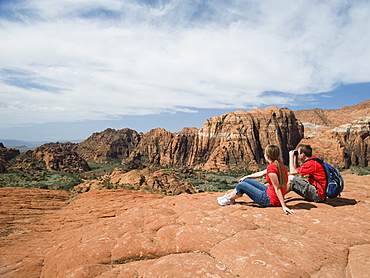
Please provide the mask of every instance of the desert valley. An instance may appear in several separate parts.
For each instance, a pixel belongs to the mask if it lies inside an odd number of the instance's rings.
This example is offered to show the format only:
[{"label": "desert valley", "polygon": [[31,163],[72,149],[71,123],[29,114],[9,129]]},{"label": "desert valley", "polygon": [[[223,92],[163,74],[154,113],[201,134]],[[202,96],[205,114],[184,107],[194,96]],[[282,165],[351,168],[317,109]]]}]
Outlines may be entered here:
[{"label": "desert valley", "polygon": [[[207,119],[201,129],[187,127],[176,134],[158,127],[144,134],[127,128],[120,130],[109,129],[92,135],[81,143],[49,143],[25,152],[0,145],[0,253],[0,276],[7,277],[214,277],[370,277],[370,99],[357,105],[328,110],[318,109],[293,111],[288,108],[271,107],[246,111],[237,111]],[[260,208],[244,195],[234,206],[220,207],[216,201],[223,191],[232,188],[243,173],[260,170],[264,167],[263,150],[268,143],[281,147],[283,163],[288,164],[288,153],[300,143],[311,144],[314,154],[340,169],[346,185],[341,196],[320,204],[308,202],[291,191],[287,196],[287,205],[298,212],[293,215],[283,215],[281,208]]]}]

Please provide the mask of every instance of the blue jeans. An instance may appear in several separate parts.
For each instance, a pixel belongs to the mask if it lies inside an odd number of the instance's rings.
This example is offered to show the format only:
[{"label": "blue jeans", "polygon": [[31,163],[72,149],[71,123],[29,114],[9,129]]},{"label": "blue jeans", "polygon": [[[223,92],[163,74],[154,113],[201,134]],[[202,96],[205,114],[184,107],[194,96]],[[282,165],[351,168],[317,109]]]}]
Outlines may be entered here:
[{"label": "blue jeans", "polygon": [[250,179],[246,179],[243,181],[238,183],[236,187],[236,193],[238,196],[242,196],[243,194],[247,194],[254,202],[262,206],[272,206],[270,203],[270,199],[268,195],[266,194],[267,188],[268,187],[254,180]]}]

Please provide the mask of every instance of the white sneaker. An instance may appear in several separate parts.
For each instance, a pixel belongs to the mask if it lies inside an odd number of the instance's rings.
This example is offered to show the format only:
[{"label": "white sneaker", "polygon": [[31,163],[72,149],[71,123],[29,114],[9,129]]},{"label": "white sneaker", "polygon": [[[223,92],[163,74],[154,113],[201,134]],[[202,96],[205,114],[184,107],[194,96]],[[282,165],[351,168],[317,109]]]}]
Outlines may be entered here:
[{"label": "white sneaker", "polygon": [[231,205],[235,204],[235,201],[231,201],[228,196],[227,194],[225,195],[217,198],[218,204],[222,206]]}]

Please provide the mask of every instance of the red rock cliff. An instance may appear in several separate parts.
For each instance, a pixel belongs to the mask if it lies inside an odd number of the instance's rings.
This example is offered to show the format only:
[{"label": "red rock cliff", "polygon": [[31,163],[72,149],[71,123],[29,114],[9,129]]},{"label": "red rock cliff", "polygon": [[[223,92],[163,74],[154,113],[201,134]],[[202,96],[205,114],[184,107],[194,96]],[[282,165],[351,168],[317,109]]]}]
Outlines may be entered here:
[{"label": "red rock cliff", "polygon": [[89,138],[82,142],[76,145],[78,146],[73,148],[78,154],[88,161],[92,161],[98,163],[110,163],[119,161],[126,157],[128,157],[133,149],[135,148],[140,141],[141,137],[139,133],[133,130],[126,128],[118,131],[113,129],[108,128],[104,132],[96,133],[92,134]]},{"label": "red rock cliff", "polygon": [[100,133],[96,133],[86,140],[78,145],[77,150],[81,156],[88,160],[103,163],[107,163],[121,157],[123,164],[130,163],[141,163],[145,165],[156,164],[166,167],[179,167],[183,166],[214,171],[226,171],[237,167],[244,168],[251,164],[261,163],[263,159],[263,150],[267,144],[275,144],[281,147],[284,160],[287,164],[288,151],[296,146],[303,137],[303,126],[295,117],[293,112],[286,108],[269,107],[265,109],[256,109],[248,112],[244,111],[237,111],[233,113],[229,113],[206,120],[201,129],[191,128],[184,128],[180,133],[172,133],[161,128],[154,129],[145,134],[139,134],[131,130],[126,129],[117,131],[110,129]]},{"label": "red rock cliff", "polygon": [[321,109],[305,110],[295,111],[297,118],[305,125],[305,138],[301,143],[309,144],[313,147],[315,155],[324,159],[334,165],[341,168],[347,168],[352,165],[369,166],[370,156],[370,99],[357,105],[338,109],[325,110]]}]

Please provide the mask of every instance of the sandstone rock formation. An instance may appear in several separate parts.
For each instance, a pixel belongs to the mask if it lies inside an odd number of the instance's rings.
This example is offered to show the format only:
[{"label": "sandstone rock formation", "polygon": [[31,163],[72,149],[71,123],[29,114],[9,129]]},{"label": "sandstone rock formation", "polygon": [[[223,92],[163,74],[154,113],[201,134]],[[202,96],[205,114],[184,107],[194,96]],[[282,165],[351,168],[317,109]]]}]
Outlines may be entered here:
[{"label": "sandstone rock formation", "polygon": [[92,134],[89,138],[82,142],[78,144],[74,149],[81,157],[88,161],[105,164],[120,161],[127,157],[131,154],[132,149],[136,147],[140,141],[141,137],[139,133],[135,131],[128,128],[116,131],[116,130],[108,128],[104,132]]},{"label": "sandstone rock formation", "polygon": [[[52,148],[60,153],[69,150],[71,154],[64,153],[70,158],[72,153],[76,159],[67,159],[74,164],[83,164],[82,160],[78,159],[74,152],[87,161],[106,164],[121,162],[129,169],[141,169],[151,165],[160,165],[167,168],[180,167],[187,167],[209,171],[227,171],[233,169],[257,169],[259,163],[263,162],[263,148],[268,144],[275,144],[281,147],[283,162],[288,163],[288,151],[294,148],[299,142],[312,144],[317,155],[340,168],[347,168],[351,165],[369,166],[369,131],[370,99],[358,105],[329,110],[317,109],[292,111],[286,108],[269,107],[265,109],[256,109],[249,111],[235,111],[206,120],[201,129],[191,128],[185,128],[177,133],[172,133],[161,128],[154,129],[144,134],[135,131],[127,128],[120,130],[108,129],[99,133],[95,133],[79,144],[69,143],[52,143],[43,145],[43,150]],[[47,161],[49,169],[65,169],[62,171],[86,171],[87,167],[83,166],[56,166],[61,165],[58,161],[59,154],[51,158],[52,154],[42,155],[38,149],[36,158],[44,157]],[[2,147],[0,145],[0,172],[8,168],[6,159],[1,154]]]},{"label": "sandstone rock formation", "polygon": [[316,155],[324,159],[339,168],[347,168],[352,165],[369,166],[370,152],[370,99],[357,105],[338,109],[325,110],[321,109],[305,110],[295,111],[295,115],[305,125],[305,137],[300,143],[309,144],[314,148]]},{"label": "sandstone rock formation", "polygon": [[322,109],[318,108],[314,109],[293,111],[299,121],[300,119],[306,128],[306,124],[313,124],[325,129],[331,129],[339,126],[344,125],[368,116],[370,115],[370,99],[356,105],[352,106],[348,106],[337,109]]},{"label": "sandstone rock formation", "polygon": [[81,184],[75,186],[74,192],[85,192],[93,190],[97,190],[123,187],[127,187],[136,189],[145,190],[152,192],[163,193],[170,195],[175,195],[183,193],[193,194],[199,191],[187,182],[184,182],[178,179],[173,173],[169,173],[162,169],[157,169],[153,167],[149,167],[142,170],[137,169],[127,172],[126,172],[119,168],[115,168],[111,174],[104,176],[98,180],[88,180]]},{"label": "sandstone rock formation", "polygon": [[51,147],[49,148],[44,146],[40,146],[35,149],[32,153],[33,157],[40,161],[44,161],[46,165],[47,170],[57,170],[68,173],[78,173],[88,171],[90,170],[90,168],[86,161],[77,154],[77,153],[65,148],[59,147]]},{"label": "sandstone rock formation", "polygon": [[1,157],[0,158],[0,173],[3,173],[7,171],[8,164],[7,164],[6,160]]},{"label": "sandstone rock formation", "polygon": [[6,147],[2,144],[4,143],[0,143],[0,173],[3,173],[7,171],[9,167],[8,163],[6,162],[14,158],[21,153],[20,152],[20,151],[16,149],[8,148],[4,148]]},{"label": "sandstone rock formation", "polygon": [[167,168],[185,166],[210,171],[226,171],[237,168],[246,169],[251,164],[261,163],[263,158],[263,148],[269,144],[275,144],[281,147],[284,161],[288,162],[288,151],[296,146],[303,136],[303,126],[296,120],[292,111],[286,108],[281,109],[274,107],[263,109],[256,109],[248,112],[244,111],[238,111],[220,116],[216,116],[206,121],[200,130],[192,129],[186,129],[177,134],[173,134],[163,129],[155,129],[144,135],[138,146],[129,158],[133,160],[137,158],[146,158],[150,164],[159,164]]},{"label": "sandstone rock formation", "polygon": [[269,144],[274,144],[280,147],[282,151],[282,158],[285,163],[288,163],[288,154],[289,150],[294,149],[303,137],[303,127],[301,123],[297,121],[293,112],[286,108],[269,107],[265,109],[255,109],[248,112],[244,111],[237,111],[233,113],[227,113],[220,117],[214,117],[206,122],[200,130],[198,135],[201,146],[205,146],[210,151],[210,155],[202,169],[214,171],[226,171],[238,167],[246,169],[249,168],[242,165],[246,163],[263,163],[263,152],[265,147]]},{"label": "sandstone rock formation", "polygon": [[293,215],[284,215],[281,208],[262,208],[251,203],[249,197],[243,197],[237,205],[222,207],[217,204],[216,198],[224,193],[204,193],[169,196],[126,190],[108,190],[92,191],[81,194],[74,200],[67,200],[68,193],[64,191],[49,191],[36,189],[0,188],[1,233],[0,242],[0,274],[6,278],[29,277],[118,277],[122,278],[133,277],[143,278],[154,277],[168,278],[197,277],[330,277],[357,278],[368,277],[370,266],[368,255],[370,251],[370,216],[369,212],[370,192],[370,176],[343,175],[346,185],[341,198],[332,199],[325,203],[308,203],[292,192],[288,194],[287,204],[298,212]]},{"label": "sandstone rock formation", "polygon": [[339,168],[349,168],[350,165],[369,166],[370,158],[370,117],[363,120],[358,120],[351,123],[328,130],[314,136],[306,138],[301,141],[302,144],[310,144],[314,150],[316,155]]},{"label": "sandstone rock formation", "polygon": [[295,117],[293,112],[286,108],[269,107],[265,109],[255,109],[251,111],[238,111],[220,116],[216,116],[206,121],[201,129],[191,128],[185,128],[179,133],[172,133],[161,128],[154,129],[145,134],[140,134],[128,129],[116,131],[111,129],[93,135],[77,146],[76,151],[88,161],[103,163],[111,162],[118,158],[122,158],[122,164],[141,165],[159,165],[168,168],[183,166],[210,171],[226,171],[237,167],[244,169],[262,162],[264,147],[269,144],[275,144],[281,147],[283,154],[283,160],[287,163],[289,150],[294,148],[303,137],[303,126]]},{"label": "sandstone rock formation", "polygon": [[33,156],[33,151],[29,150],[27,151],[22,153],[15,158],[11,168],[15,170],[15,171],[25,173],[31,173],[31,172],[35,173],[39,172],[41,175],[46,169],[46,164],[44,160],[40,160]]}]

